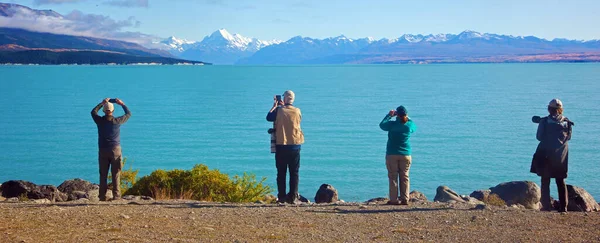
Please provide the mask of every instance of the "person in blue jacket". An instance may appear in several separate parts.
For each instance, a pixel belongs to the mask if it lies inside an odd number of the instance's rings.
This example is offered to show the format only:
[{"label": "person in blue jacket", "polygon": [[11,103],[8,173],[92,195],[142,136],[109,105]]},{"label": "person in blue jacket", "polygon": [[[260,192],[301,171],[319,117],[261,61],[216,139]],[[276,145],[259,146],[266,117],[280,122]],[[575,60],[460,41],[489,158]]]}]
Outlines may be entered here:
[{"label": "person in blue jacket", "polygon": [[[408,205],[410,185],[409,176],[409,171],[412,160],[410,138],[416,127],[412,120],[408,116],[405,106],[400,106],[395,110],[391,110],[380,123],[380,128],[384,131],[388,131],[388,136],[386,154],[386,166],[388,171],[389,185],[389,200],[387,204],[394,205]],[[400,197],[398,197],[398,184],[400,184]],[[392,120],[393,116],[397,119]]]}]

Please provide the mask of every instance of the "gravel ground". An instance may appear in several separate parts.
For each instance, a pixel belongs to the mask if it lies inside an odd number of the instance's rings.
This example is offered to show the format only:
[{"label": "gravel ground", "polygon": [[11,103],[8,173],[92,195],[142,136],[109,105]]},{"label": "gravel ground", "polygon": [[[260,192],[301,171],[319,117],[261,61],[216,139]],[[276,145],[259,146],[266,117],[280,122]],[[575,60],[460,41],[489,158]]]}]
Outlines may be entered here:
[{"label": "gravel ground", "polygon": [[90,203],[73,202],[52,204],[18,203],[0,202],[0,242],[272,242],[418,242],[422,241],[449,242],[600,242],[600,213],[571,212],[564,214],[505,207],[488,207],[482,210],[474,209],[474,205],[464,204],[449,204],[428,202],[414,203],[409,206],[390,206],[378,204],[346,203],[322,205],[282,205],[210,203],[174,200],[164,201],[128,201],[122,200],[114,202]]}]

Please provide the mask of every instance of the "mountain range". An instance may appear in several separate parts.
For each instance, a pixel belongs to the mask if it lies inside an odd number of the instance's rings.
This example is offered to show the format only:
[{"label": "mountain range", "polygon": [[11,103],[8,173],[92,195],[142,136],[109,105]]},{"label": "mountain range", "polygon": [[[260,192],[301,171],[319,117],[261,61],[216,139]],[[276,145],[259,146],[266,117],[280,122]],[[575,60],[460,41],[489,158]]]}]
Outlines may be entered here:
[{"label": "mountain range", "polygon": [[343,36],[320,39],[298,36],[285,41],[261,41],[255,38],[248,38],[237,34],[232,35],[223,29],[213,33],[200,42],[182,41],[172,37],[161,43],[169,45],[172,54],[184,58],[194,60],[206,60],[219,64],[265,65],[282,64],[358,64],[381,63],[442,63],[465,62],[565,62],[600,61],[600,40],[585,41],[562,39],[547,40],[533,36],[518,36],[483,33],[467,30],[457,34],[418,35],[406,34],[394,39],[385,38],[378,40],[370,37],[354,39]]},{"label": "mountain range", "polygon": [[174,55],[185,59],[194,60],[202,60],[217,64],[234,64],[240,59],[249,57],[261,49],[267,46],[282,43],[278,40],[265,41],[254,38],[250,38],[237,34],[230,34],[226,29],[220,29],[210,35],[205,37],[202,41],[191,41],[180,39],[173,37],[168,38],[160,42],[164,48]]},{"label": "mountain range", "polygon": [[[591,40],[587,41],[560,39],[547,40],[533,36],[518,36],[483,33],[467,30],[457,34],[416,35],[404,34],[397,38],[389,39],[385,38],[377,40],[369,37],[353,39],[342,35],[323,39],[317,39],[299,36],[293,37],[286,41],[276,40],[262,40],[229,33],[225,28],[218,30],[198,41],[185,40],[173,36],[165,39],[157,37],[150,42],[139,41],[135,44],[120,40],[50,33],[14,28],[7,28],[0,23],[0,52],[35,51],[54,51],[60,49],[62,53],[77,50],[82,54],[92,52],[106,52],[137,57],[162,57],[177,60],[190,60],[220,64],[261,65],[294,64],[342,64],[419,63],[493,62],[579,62],[600,61],[600,40]],[[0,4],[0,20],[13,18],[19,13],[26,11],[29,15],[60,19],[66,18],[53,10],[37,10],[16,4]]]}]

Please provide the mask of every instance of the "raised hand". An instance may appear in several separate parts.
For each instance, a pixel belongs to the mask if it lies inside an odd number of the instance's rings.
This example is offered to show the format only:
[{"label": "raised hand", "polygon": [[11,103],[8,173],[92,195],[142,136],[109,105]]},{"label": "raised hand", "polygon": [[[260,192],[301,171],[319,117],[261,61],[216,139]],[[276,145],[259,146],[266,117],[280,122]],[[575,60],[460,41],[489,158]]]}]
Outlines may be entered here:
[{"label": "raised hand", "polygon": [[393,117],[393,116],[397,115],[396,114],[395,110],[390,110],[389,112],[389,116]]},{"label": "raised hand", "polygon": [[274,96],[274,102],[273,107],[280,106],[278,105],[283,105],[283,102],[282,101],[278,101],[277,98],[277,96]]},{"label": "raised hand", "polygon": [[115,101],[116,103],[122,106],[124,105],[124,102],[118,98],[116,98]]},{"label": "raised hand", "polygon": [[110,99],[111,98],[105,98],[102,103],[106,104],[109,103]]}]

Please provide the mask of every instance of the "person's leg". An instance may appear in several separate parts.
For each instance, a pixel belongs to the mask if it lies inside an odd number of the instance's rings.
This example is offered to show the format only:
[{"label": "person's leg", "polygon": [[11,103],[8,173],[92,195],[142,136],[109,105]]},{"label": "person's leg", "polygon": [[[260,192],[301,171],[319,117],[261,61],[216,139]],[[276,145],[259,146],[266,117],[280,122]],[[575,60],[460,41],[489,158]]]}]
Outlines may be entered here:
[{"label": "person's leg", "polygon": [[389,189],[389,203],[394,204],[394,203],[398,203],[398,160],[396,156],[392,155],[387,155],[386,158],[386,166],[388,171]]},{"label": "person's leg", "polygon": [[280,149],[281,150],[276,150],[275,157],[276,163],[277,175],[276,179],[278,192],[277,197],[279,202],[283,202],[286,201],[286,172],[287,166],[285,162],[284,155],[285,151]]},{"label": "person's leg", "polygon": [[547,211],[551,211],[552,207],[551,208],[550,189],[550,177],[541,177],[541,198],[540,200],[542,205],[542,209],[541,210]]},{"label": "person's leg", "polygon": [[112,180],[113,190],[112,188],[113,195],[113,199],[120,199],[121,196],[120,191],[120,174],[122,167],[122,157],[121,148],[117,147],[113,149],[113,156],[111,160],[111,170]]},{"label": "person's leg", "polygon": [[557,185],[559,197],[560,205],[559,212],[565,212],[567,211],[568,201],[568,195],[566,183],[564,178],[556,178],[555,180]]},{"label": "person's leg", "polygon": [[106,155],[106,152],[102,151],[99,151],[98,157],[99,165],[99,173],[100,177],[99,184],[99,200],[101,201],[105,201],[106,199],[107,185],[107,179],[109,167],[110,162]]},{"label": "person's leg", "polygon": [[409,193],[410,187],[409,172],[412,159],[413,158],[410,155],[406,156],[400,156],[399,161],[399,166],[400,188],[400,200],[402,204],[407,204],[409,200]]},{"label": "person's leg", "polygon": [[292,150],[294,151],[290,151],[288,163],[290,177],[289,186],[290,188],[289,195],[290,200],[293,204],[294,200],[295,200],[299,198],[298,190],[299,184],[299,179],[300,157],[300,150]]}]

